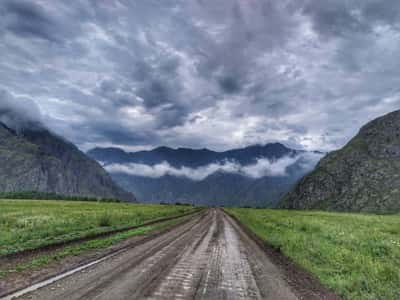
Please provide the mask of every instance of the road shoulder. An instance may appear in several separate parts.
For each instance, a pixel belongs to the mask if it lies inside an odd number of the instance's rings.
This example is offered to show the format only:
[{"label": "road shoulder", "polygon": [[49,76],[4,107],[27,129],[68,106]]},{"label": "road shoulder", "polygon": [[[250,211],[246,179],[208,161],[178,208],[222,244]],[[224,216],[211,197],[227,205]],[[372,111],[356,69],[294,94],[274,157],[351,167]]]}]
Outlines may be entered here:
[{"label": "road shoulder", "polygon": [[311,274],[296,264],[283,254],[280,250],[273,247],[263,240],[238,220],[235,216],[225,210],[223,210],[242,232],[249,238],[261,249],[262,249],[267,256],[271,261],[274,264],[279,268],[283,275],[283,277],[299,299],[321,300],[319,299],[330,300],[340,300],[341,298],[331,291],[323,286],[316,277]]}]

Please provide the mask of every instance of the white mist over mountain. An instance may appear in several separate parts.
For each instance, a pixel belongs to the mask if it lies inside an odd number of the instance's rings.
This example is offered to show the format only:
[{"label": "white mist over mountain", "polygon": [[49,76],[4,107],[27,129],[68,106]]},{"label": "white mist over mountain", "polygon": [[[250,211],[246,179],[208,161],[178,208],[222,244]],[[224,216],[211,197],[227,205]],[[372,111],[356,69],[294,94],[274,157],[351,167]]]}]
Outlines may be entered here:
[{"label": "white mist over mountain", "polygon": [[4,90],[0,90],[0,122],[13,129],[17,131],[26,128],[35,129],[31,127],[39,127],[41,123],[41,112],[36,103],[31,100],[23,98],[17,98],[12,95],[8,92]]},{"label": "white mist over mountain", "polygon": [[185,177],[195,181],[200,181],[217,172],[236,174],[255,179],[261,178],[267,176],[271,176],[280,177],[287,176],[287,169],[298,162],[305,172],[310,170],[315,166],[322,156],[322,154],[316,153],[302,153],[295,156],[286,156],[275,160],[264,158],[258,158],[254,164],[242,165],[234,161],[227,160],[202,166],[195,168],[187,167],[183,166],[178,168],[171,165],[165,161],[161,163],[153,165],[149,165],[137,163],[133,163],[119,164],[115,163],[107,165],[103,164],[106,170],[111,173],[123,173],[129,175],[155,178],[159,178],[168,175],[179,177]]}]

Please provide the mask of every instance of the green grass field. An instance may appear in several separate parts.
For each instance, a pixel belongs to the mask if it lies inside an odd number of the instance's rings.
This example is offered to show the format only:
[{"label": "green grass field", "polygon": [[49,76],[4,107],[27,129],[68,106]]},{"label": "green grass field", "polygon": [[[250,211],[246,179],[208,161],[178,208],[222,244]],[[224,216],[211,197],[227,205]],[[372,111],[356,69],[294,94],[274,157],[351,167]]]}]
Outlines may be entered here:
[{"label": "green grass field", "polygon": [[19,262],[15,264],[0,264],[0,280],[10,275],[25,271],[32,271],[46,266],[52,263],[58,262],[62,262],[63,259],[72,256],[78,256],[86,253],[92,250],[100,250],[116,244],[128,238],[140,235],[144,235],[152,233],[156,231],[162,230],[183,221],[185,217],[182,218],[174,219],[146,226],[142,226],[138,228],[118,233],[105,238],[91,239],[88,241],[71,245],[54,252],[41,254],[23,262]]},{"label": "green grass field", "polygon": [[197,208],[186,206],[160,205],[151,205],[135,204],[58,201],[22,200],[0,200],[0,256],[29,249],[33,249],[63,241],[67,241],[108,231],[142,224],[152,220],[179,215],[192,211]]},{"label": "green grass field", "polygon": [[374,215],[316,212],[254,209],[227,209],[227,211],[237,217],[241,222],[269,244],[280,249],[287,256],[304,268],[317,276],[324,285],[330,288],[345,299],[358,299],[362,300],[375,299],[396,300],[400,299],[400,215]]}]

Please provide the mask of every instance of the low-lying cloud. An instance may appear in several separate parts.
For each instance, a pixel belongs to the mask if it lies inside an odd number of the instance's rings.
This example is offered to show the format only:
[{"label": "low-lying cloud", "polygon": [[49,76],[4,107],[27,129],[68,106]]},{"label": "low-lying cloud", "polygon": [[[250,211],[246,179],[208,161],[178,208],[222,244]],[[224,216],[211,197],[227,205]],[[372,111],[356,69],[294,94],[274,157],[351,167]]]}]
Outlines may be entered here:
[{"label": "low-lying cloud", "polygon": [[26,128],[38,127],[41,122],[41,114],[39,109],[35,102],[29,99],[23,98],[19,98],[15,97],[6,91],[0,89],[0,122],[17,131]]},{"label": "low-lying cloud", "polygon": [[310,171],[320,159],[323,155],[316,153],[306,153],[295,156],[286,156],[277,160],[270,160],[266,158],[258,158],[255,163],[247,165],[242,165],[234,161],[224,161],[210,164],[196,168],[184,167],[177,168],[172,166],[166,161],[152,166],[150,165],[136,163],[118,164],[110,164],[104,166],[107,171],[111,173],[121,173],[134,176],[157,178],[169,175],[179,177],[185,177],[195,181],[200,181],[217,172],[237,174],[251,178],[256,179],[267,176],[280,177],[288,176],[288,168],[296,164],[304,172]]}]

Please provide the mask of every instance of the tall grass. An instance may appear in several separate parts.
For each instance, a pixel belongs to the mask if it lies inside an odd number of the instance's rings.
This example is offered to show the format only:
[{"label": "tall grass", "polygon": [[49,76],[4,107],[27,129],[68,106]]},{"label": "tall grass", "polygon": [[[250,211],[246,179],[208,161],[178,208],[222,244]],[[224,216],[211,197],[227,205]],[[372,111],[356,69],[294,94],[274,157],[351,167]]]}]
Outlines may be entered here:
[{"label": "tall grass", "polygon": [[140,225],[148,221],[171,216],[180,215],[195,209],[189,206],[154,205],[116,203],[79,202],[75,201],[5,200],[0,200],[0,255],[14,253],[23,250],[32,249],[62,241],[67,241],[89,235],[126,227]]},{"label": "tall grass", "polygon": [[367,300],[371,299],[400,300],[400,215],[375,215],[317,212],[273,210],[238,209],[227,209],[260,237],[275,247],[280,248],[283,253],[297,263],[318,277],[323,284],[332,289],[345,299],[354,299]]}]

